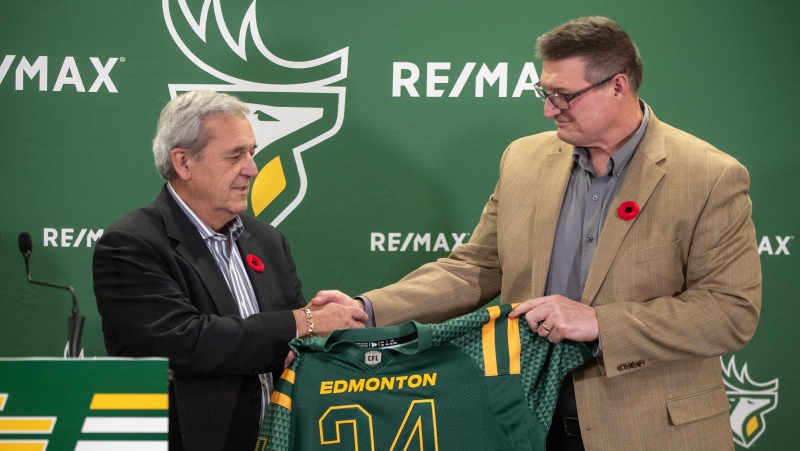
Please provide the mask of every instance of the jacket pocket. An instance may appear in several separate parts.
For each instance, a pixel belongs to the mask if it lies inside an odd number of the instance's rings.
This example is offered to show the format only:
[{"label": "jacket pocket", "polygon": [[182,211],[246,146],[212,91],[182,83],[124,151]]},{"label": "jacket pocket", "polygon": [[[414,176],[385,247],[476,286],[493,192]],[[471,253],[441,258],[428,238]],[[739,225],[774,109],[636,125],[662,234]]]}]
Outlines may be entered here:
[{"label": "jacket pocket", "polygon": [[667,408],[671,425],[679,425],[706,418],[729,411],[729,402],[724,387],[720,387],[715,389],[684,397],[672,399],[667,401]]}]

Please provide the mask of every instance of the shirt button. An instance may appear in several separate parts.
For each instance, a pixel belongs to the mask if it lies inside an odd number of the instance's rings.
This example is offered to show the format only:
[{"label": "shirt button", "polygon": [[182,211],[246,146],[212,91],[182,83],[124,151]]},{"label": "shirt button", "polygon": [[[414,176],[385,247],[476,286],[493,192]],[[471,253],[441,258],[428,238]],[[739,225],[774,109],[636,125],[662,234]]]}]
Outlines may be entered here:
[{"label": "shirt button", "polygon": [[586,238],[587,242],[591,242],[593,241],[593,237],[591,236],[589,236]]},{"label": "shirt button", "polygon": [[617,178],[621,175],[619,173],[615,173],[614,176],[616,178]]},{"label": "shirt button", "polygon": [[592,198],[593,201],[597,201],[598,200],[598,196],[597,195],[593,195]]}]

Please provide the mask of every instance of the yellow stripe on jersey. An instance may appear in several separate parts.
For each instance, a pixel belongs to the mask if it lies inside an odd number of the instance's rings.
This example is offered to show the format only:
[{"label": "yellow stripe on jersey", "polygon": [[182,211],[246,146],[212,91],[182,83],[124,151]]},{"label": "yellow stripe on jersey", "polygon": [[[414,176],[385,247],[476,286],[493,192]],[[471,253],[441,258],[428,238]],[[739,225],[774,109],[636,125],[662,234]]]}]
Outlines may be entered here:
[{"label": "yellow stripe on jersey", "polygon": [[[509,371],[510,374],[521,374],[521,369],[520,359],[521,353],[521,348],[519,332],[519,317],[515,318],[508,318],[508,342],[510,366]],[[516,308],[521,303],[512,303],[511,305],[512,309]]]},{"label": "yellow stripe on jersey", "polygon": [[295,383],[295,381],[296,373],[292,370],[288,368],[286,368],[282,374],[280,379],[283,379],[293,384]]},{"label": "yellow stripe on jersey", "polygon": [[292,407],[292,401],[291,397],[277,391],[274,391],[271,397],[270,402],[281,406],[285,408],[290,411]]},{"label": "yellow stripe on jersey", "polygon": [[521,347],[519,333],[519,318],[508,318],[507,323],[509,362],[509,374],[520,374],[521,371],[520,366],[520,359]]},{"label": "yellow stripe on jersey", "polygon": [[490,318],[488,322],[482,326],[482,337],[483,353],[485,372],[485,376],[497,376],[498,374],[495,337],[495,320],[499,317],[501,312],[499,306],[492,306],[487,308]]}]

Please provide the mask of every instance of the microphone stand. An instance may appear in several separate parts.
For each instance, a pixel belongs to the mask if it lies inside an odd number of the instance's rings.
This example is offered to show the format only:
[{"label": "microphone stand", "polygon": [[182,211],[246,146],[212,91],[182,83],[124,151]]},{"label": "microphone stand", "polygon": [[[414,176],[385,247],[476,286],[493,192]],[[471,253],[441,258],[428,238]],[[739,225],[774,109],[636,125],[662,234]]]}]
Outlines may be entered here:
[{"label": "microphone stand", "polygon": [[29,267],[29,261],[31,250],[23,251],[23,255],[25,262],[27,279],[30,283],[53,288],[64,289],[70,292],[72,299],[72,308],[71,315],[68,319],[68,357],[79,357],[81,337],[85,317],[81,316],[79,312],[75,291],[72,286],[66,286],[37,281],[31,278]]}]

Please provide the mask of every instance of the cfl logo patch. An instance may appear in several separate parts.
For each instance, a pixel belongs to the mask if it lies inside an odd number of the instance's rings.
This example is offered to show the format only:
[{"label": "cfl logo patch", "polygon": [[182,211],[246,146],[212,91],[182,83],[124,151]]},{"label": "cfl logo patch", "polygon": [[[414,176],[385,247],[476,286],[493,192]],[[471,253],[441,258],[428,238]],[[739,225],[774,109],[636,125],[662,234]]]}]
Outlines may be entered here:
[{"label": "cfl logo patch", "polygon": [[381,362],[382,354],[378,351],[370,351],[365,353],[365,362],[367,365],[371,365],[373,366],[378,364]]}]

